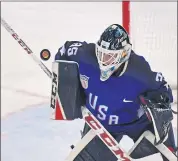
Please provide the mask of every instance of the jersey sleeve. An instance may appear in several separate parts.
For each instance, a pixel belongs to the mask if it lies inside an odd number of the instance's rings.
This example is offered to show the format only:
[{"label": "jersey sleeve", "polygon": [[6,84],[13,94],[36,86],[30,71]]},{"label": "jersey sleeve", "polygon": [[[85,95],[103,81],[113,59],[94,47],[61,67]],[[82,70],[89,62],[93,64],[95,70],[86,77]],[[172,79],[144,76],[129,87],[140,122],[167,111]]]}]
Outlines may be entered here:
[{"label": "jersey sleeve", "polygon": [[173,101],[172,91],[169,85],[165,79],[162,73],[160,72],[156,72],[152,70],[149,64],[145,59],[144,57],[140,56],[134,54],[131,59],[130,72],[132,76],[133,77],[138,80],[139,80],[140,83],[143,84],[144,88],[145,91],[142,92],[144,92],[154,90],[156,90],[161,93],[166,93],[169,97],[170,102],[174,102]]},{"label": "jersey sleeve", "polygon": [[169,98],[170,102],[174,102],[173,101],[172,89],[171,89],[169,84],[168,83],[165,79],[161,72],[152,72],[152,76],[153,82],[154,80],[157,88],[156,89],[161,93],[166,93]]},{"label": "jersey sleeve", "polygon": [[160,93],[166,93],[166,94],[169,98],[170,102],[173,102],[173,99],[172,90],[169,85],[167,81],[165,79],[162,73],[160,72],[156,72],[152,70],[148,62],[143,58],[143,60],[145,63],[145,68],[143,65],[143,69],[146,68],[146,70],[145,70],[148,88],[155,90],[156,90]]},{"label": "jersey sleeve", "polygon": [[85,43],[86,42],[74,41],[66,41],[64,45],[59,48],[57,54],[55,56],[55,60],[65,60],[79,62],[80,58],[80,55],[82,50],[81,50]]}]

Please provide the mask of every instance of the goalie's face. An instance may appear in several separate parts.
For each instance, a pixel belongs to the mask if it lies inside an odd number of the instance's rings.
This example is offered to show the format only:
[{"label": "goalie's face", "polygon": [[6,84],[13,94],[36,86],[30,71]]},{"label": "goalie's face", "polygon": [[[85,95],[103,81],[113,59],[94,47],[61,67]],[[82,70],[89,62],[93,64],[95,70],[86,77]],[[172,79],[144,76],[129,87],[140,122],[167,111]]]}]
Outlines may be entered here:
[{"label": "goalie's face", "polygon": [[99,58],[101,62],[102,61],[104,66],[106,66],[112,64],[117,56],[115,55],[117,54],[109,53],[107,54],[105,53],[101,54],[99,54]]},{"label": "goalie's face", "polygon": [[102,48],[97,45],[96,50],[96,54],[98,61],[98,63],[102,66],[107,66],[109,67],[117,64],[122,62],[123,58],[127,55],[125,51],[123,49],[114,51],[115,50],[107,50]]},{"label": "goalie's face", "polygon": [[[127,45],[123,48],[119,50],[110,50],[103,48],[97,44],[96,45],[96,55],[99,65],[101,71],[101,75],[100,80],[104,81],[108,79],[113,73],[113,72],[119,68],[119,66],[127,60],[129,60],[128,59],[130,55],[131,46],[129,44],[127,47]],[[128,51],[127,49],[128,47]]]}]

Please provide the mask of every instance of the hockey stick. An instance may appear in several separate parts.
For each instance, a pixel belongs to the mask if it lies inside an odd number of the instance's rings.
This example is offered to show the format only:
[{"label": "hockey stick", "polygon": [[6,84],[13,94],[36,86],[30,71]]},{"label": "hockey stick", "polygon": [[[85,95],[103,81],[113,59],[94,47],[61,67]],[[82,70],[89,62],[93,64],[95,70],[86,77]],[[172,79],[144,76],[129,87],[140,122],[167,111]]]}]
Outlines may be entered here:
[{"label": "hockey stick", "polygon": [[48,76],[48,77],[52,78],[52,75],[49,69],[35,56],[32,51],[24,42],[17,34],[8,24],[1,16],[1,23],[3,26],[11,35],[21,46],[27,53],[27,54],[31,55],[32,58],[41,68]]},{"label": "hockey stick", "polygon": [[[144,132],[137,141],[132,148],[133,149],[130,149],[128,153],[124,151],[118,143],[112,136],[103,126],[95,117],[89,110],[84,107],[82,107],[82,113],[86,123],[90,126],[91,129],[94,130],[95,134],[99,135],[98,136],[113,153],[118,159],[118,161],[136,161],[140,159],[134,159],[129,156],[141,141],[144,137],[145,138],[151,142],[154,146],[154,142],[155,136],[149,131]],[[178,160],[177,159],[177,158],[163,143],[156,146],[155,146],[158,150],[160,152],[169,160],[174,161]]]},{"label": "hockey stick", "polygon": [[96,116],[92,115],[88,109],[84,107],[82,107],[82,113],[86,123],[89,125],[92,130],[94,130],[94,131],[103,142],[111,151],[116,157],[119,161],[129,161],[133,160],[121,147],[118,143],[113,137],[103,126],[95,117]]},{"label": "hockey stick", "polygon": [[[66,161],[73,161],[84,148],[96,135],[93,131],[92,128],[77,144],[65,160]],[[128,155],[130,155],[135,149],[142,140],[143,138],[147,138],[145,139],[149,140],[153,145],[155,137],[150,131],[145,131],[140,137],[131,149],[129,150]],[[162,153],[166,154],[167,158],[172,161],[176,161],[176,157],[172,154],[164,144],[161,144],[155,147]],[[160,157],[161,159],[161,155],[158,155],[161,153],[155,153],[155,154],[138,159],[130,159],[133,161],[142,161],[146,159],[147,160],[151,160],[155,158],[156,157]]]}]

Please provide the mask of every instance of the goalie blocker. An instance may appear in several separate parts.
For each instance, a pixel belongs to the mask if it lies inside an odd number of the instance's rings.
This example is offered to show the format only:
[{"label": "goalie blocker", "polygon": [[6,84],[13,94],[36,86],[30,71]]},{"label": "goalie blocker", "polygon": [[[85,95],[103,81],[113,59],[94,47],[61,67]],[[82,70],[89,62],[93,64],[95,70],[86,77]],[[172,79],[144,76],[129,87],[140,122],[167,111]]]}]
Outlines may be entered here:
[{"label": "goalie blocker", "polygon": [[78,118],[82,118],[81,108],[80,108],[85,102],[85,96],[78,78],[78,65],[76,62],[70,61],[60,61],[62,60],[53,62],[52,67],[52,83],[51,98],[51,102],[50,106],[52,110],[52,119],[57,120],[72,120]]}]

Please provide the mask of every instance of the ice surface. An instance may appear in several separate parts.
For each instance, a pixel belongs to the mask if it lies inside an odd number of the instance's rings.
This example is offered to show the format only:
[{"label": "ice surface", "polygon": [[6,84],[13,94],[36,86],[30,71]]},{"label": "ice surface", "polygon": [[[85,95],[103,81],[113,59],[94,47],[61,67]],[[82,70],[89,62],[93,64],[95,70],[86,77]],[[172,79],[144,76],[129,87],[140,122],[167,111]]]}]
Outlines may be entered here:
[{"label": "ice surface", "polygon": [[[73,144],[75,145],[80,139],[80,130],[82,130],[84,124],[83,120],[78,119],[73,121],[59,121],[49,120],[50,112],[49,105],[41,105],[39,106],[34,106],[20,111],[16,113],[13,113],[1,120],[1,160],[4,161],[62,161],[66,158],[70,151],[70,145]],[[130,149],[133,144],[132,140],[126,136],[122,139],[121,145],[126,151]],[[176,128],[174,128],[176,139],[177,141],[177,132]],[[154,157],[155,160],[159,161],[159,157],[157,158]]]}]

